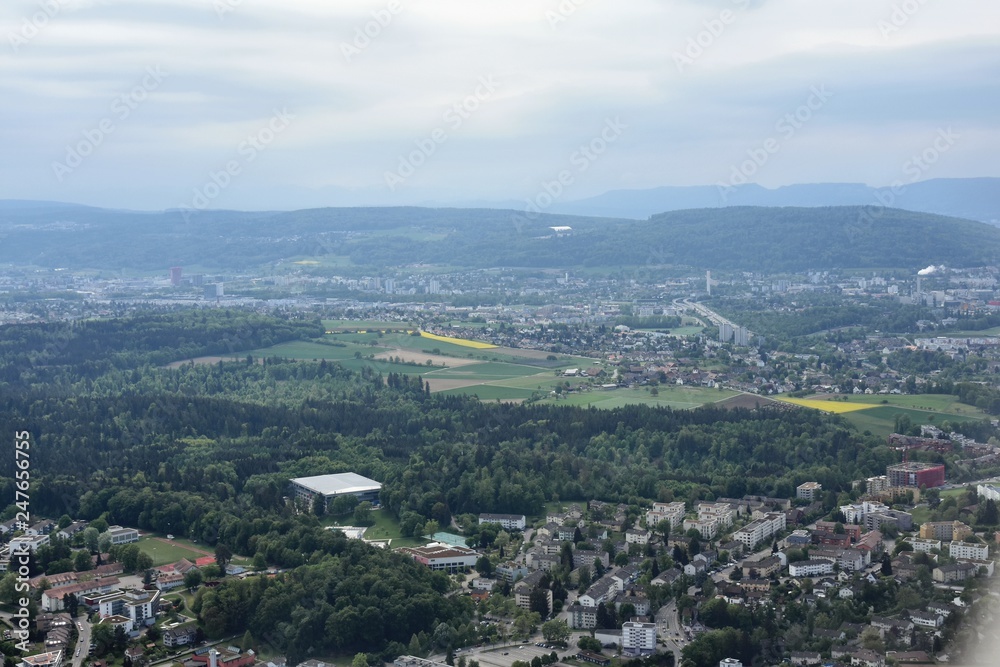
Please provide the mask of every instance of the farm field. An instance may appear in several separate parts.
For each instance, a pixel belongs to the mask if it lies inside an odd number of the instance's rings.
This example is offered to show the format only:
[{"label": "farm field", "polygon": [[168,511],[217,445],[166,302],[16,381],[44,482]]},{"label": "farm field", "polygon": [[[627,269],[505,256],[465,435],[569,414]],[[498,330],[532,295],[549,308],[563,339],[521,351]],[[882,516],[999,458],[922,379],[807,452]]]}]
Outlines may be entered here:
[{"label": "farm field", "polygon": [[876,406],[871,409],[845,414],[846,419],[857,426],[861,431],[868,430],[877,435],[888,435],[895,430],[896,416],[901,415],[906,415],[913,425],[938,424],[947,421],[977,421],[979,417],[968,415],[958,415],[947,413],[935,412],[892,406]]},{"label": "farm field", "polygon": [[[960,402],[956,396],[948,394],[918,394],[916,395],[871,395],[849,396],[847,403],[860,403],[870,405],[888,405],[908,408],[959,414],[980,415],[984,413],[978,408]],[[818,397],[810,397],[814,400],[825,400]]]},{"label": "farm field", "polygon": [[876,406],[869,404],[865,404],[823,400],[795,398],[775,397],[775,400],[827,412],[838,414],[842,414],[862,410],[869,410]]},{"label": "farm field", "polygon": [[155,537],[142,537],[137,544],[142,552],[149,554],[153,558],[154,566],[158,566],[175,562],[183,558],[193,561],[204,556],[206,554],[188,548],[175,542]]}]

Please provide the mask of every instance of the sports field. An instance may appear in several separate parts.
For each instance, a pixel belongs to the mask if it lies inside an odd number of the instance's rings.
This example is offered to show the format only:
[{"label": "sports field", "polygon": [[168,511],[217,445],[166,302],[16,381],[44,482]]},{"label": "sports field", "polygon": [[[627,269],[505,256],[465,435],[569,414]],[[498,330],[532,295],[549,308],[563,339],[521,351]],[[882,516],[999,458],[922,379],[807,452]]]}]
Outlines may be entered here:
[{"label": "sports field", "polygon": [[183,558],[187,559],[192,562],[206,555],[207,551],[203,553],[195,551],[175,542],[155,537],[144,537],[139,540],[138,545],[141,551],[150,555],[153,559],[154,567],[175,562]]}]

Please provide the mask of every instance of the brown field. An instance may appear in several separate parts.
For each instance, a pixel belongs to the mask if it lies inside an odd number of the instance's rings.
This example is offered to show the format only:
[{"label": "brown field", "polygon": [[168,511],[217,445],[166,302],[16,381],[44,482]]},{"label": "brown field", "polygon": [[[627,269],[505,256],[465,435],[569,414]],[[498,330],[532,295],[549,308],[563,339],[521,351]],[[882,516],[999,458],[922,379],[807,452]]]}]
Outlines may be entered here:
[{"label": "brown field", "polygon": [[443,356],[396,348],[377,354],[375,358],[381,360],[386,360],[393,357],[398,357],[405,362],[413,362],[424,365],[429,358],[434,367],[440,368],[442,365],[453,368],[483,362],[473,359],[464,359],[456,357]]},{"label": "brown field", "polygon": [[431,391],[435,392],[481,385],[487,384],[482,380],[459,379],[439,379],[432,376],[424,376],[424,381],[430,383]]},{"label": "brown field", "polygon": [[755,409],[759,407],[774,407],[788,409],[793,409],[796,407],[789,403],[784,403],[762,396],[748,393],[744,393],[721,401],[715,402],[713,405],[727,409],[745,408],[750,409]]}]

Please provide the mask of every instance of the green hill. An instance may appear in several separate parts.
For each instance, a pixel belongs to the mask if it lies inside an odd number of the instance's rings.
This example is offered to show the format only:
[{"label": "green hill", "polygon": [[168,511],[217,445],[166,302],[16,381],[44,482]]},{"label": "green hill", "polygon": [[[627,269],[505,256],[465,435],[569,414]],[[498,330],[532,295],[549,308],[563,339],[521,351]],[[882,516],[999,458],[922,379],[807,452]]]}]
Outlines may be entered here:
[{"label": "green hill", "polygon": [[[237,212],[233,211],[141,213],[59,205],[0,208],[0,263],[49,267],[161,270],[174,264],[224,270],[251,269],[289,259],[337,257],[339,266],[373,269],[419,263],[468,268],[507,267],[612,269],[654,265],[679,265],[700,268],[765,271],[843,268],[922,267],[932,263],[953,266],[973,266],[996,263],[1000,257],[1000,228],[968,220],[873,207],[781,208],[739,207],[674,211],[644,221],[541,214],[530,216],[515,211],[484,209],[374,208],[315,209],[290,212]],[[572,226],[572,233],[556,235],[553,226]]]}]

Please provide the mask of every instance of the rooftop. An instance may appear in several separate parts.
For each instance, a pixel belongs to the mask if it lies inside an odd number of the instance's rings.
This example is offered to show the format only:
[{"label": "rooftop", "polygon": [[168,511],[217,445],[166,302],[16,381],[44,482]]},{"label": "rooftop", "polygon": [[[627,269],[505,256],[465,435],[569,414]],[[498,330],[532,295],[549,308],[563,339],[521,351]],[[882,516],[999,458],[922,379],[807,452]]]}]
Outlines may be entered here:
[{"label": "rooftop", "polygon": [[376,491],[381,489],[381,483],[354,473],[341,473],[292,479],[292,483],[299,485],[311,491],[325,496]]}]

